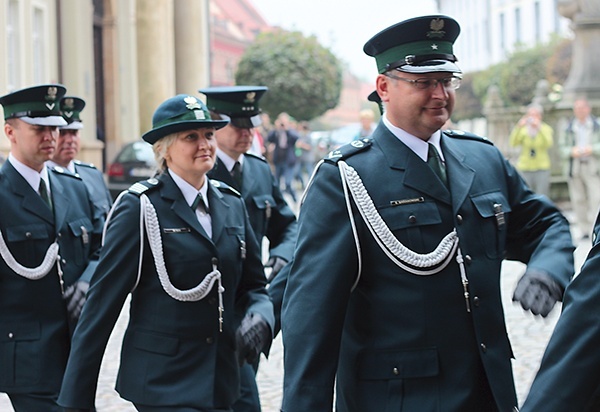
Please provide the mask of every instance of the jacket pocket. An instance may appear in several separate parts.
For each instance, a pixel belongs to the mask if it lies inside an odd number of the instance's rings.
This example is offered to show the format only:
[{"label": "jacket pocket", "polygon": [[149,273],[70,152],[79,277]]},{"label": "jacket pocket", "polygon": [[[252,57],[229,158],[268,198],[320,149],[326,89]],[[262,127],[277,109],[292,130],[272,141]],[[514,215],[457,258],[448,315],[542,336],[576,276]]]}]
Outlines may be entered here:
[{"label": "jacket pocket", "polygon": [[499,192],[492,192],[471,196],[471,200],[476,210],[481,218],[481,224],[477,224],[481,243],[484,246],[485,252],[489,258],[496,259],[503,256],[505,245],[506,232],[511,209],[509,204],[503,193]]},{"label": "jacket pocket", "polygon": [[39,322],[9,322],[4,324],[0,324],[0,358],[3,359],[2,364],[2,370],[0,373],[0,385],[5,386],[27,386],[35,384],[39,381],[40,373],[40,347],[41,330]]},{"label": "jacket pocket", "polygon": [[93,232],[93,226],[90,220],[86,218],[81,218],[67,223],[71,234],[76,239],[73,243],[73,255],[72,257],[77,265],[81,265],[87,262],[89,255]]}]

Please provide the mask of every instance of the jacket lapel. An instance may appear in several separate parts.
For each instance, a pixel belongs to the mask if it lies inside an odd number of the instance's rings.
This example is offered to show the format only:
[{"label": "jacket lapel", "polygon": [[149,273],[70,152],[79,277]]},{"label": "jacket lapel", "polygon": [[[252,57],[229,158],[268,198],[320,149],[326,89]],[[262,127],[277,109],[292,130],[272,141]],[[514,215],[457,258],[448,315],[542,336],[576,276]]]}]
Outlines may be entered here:
[{"label": "jacket lapel", "polygon": [[386,128],[381,122],[374,133],[374,137],[379,144],[390,168],[402,170],[405,172],[402,184],[412,188],[447,204],[451,204],[451,197],[448,189],[439,179],[429,165],[425,162]]},{"label": "jacket lapel", "polygon": [[195,213],[186,202],[180,190],[172,179],[168,173],[162,173],[159,178],[163,184],[160,189],[160,193],[162,198],[171,203],[171,209],[174,213],[176,215],[184,221],[194,230],[199,233],[208,240],[212,242],[212,241],[198,220]]},{"label": "jacket lapel", "polygon": [[224,200],[223,196],[218,189],[216,189],[209,181],[208,190],[208,195],[210,207],[210,212],[212,224],[213,237],[213,242],[216,244],[223,232],[225,225],[227,215],[230,207]]},{"label": "jacket lapel", "polygon": [[49,176],[51,188],[51,195],[53,206],[55,222],[55,229],[57,233],[64,223],[70,206],[70,202],[69,198],[65,195],[65,189],[62,183],[54,174],[53,172],[49,171]]},{"label": "jacket lapel", "polygon": [[[54,217],[52,212],[44,202],[36,191],[32,189],[25,179],[16,171],[9,161],[6,161],[2,168],[2,171],[10,183],[13,193],[22,199],[21,203],[21,207],[31,213],[41,218],[51,224],[54,224]],[[51,186],[51,193],[53,189]]]},{"label": "jacket lapel", "polygon": [[475,170],[468,165],[467,155],[460,150],[452,139],[442,135],[442,145],[446,162],[448,180],[449,184],[452,189],[452,200],[453,209],[456,213],[464,202],[472,185],[475,175]]}]

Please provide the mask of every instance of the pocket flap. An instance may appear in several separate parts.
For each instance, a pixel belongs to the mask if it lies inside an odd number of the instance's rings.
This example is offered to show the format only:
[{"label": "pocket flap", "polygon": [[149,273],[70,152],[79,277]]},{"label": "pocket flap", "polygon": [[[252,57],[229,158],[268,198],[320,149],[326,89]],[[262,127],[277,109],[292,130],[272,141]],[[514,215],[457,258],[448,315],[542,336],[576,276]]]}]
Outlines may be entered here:
[{"label": "pocket flap", "polygon": [[394,379],[417,378],[437,376],[439,372],[439,364],[437,348],[429,348],[427,349],[404,351],[382,352],[372,352],[363,354],[360,358],[359,363],[359,375],[361,379],[370,379],[374,380],[385,379]]},{"label": "pocket flap", "polygon": [[8,242],[16,242],[28,240],[34,240],[47,239],[48,237],[46,226],[42,224],[30,224],[28,225],[14,226],[6,228],[6,238]]},{"label": "pocket flap", "polygon": [[267,202],[272,208],[275,204],[275,201],[272,195],[259,195],[253,197],[253,201],[258,209],[265,209],[267,206]]},{"label": "pocket flap", "polygon": [[79,237],[81,236],[83,232],[83,227],[88,232],[86,233],[91,233],[93,229],[93,228],[92,224],[90,220],[86,218],[82,218],[68,223],[70,229],[74,236]]},{"label": "pocket flap", "polygon": [[176,354],[178,349],[178,344],[179,342],[177,338],[154,334],[149,332],[135,331],[132,338],[132,342],[135,347],[149,352],[172,356]]},{"label": "pocket flap", "polygon": [[470,197],[477,210],[482,217],[487,218],[494,216],[496,212],[496,205],[500,205],[501,211],[506,213],[511,211],[510,205],[504,196],[501,192],[492,192],[473,196]]},{"label": "pocket flap", "polygon": [[0,341],[6,342],[13,341],[31,341],[40,339],[40,326],[39,322],[10,322],[5,324],[0,324]]}]

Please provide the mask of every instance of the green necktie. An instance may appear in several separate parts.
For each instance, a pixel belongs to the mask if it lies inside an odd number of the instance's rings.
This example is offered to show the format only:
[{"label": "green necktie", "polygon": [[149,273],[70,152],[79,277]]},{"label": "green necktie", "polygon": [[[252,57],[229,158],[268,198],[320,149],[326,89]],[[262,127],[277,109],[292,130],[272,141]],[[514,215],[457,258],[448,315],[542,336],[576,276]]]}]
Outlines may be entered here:
[{"label": "green necktie", "polygon": [[241,190],[242,186],[242,176],[241,165],[239,161],[236,161],[231,171],[231,174],[235,183],[237,187],[235,187],[238,191]]},{"label": "green necktie", "polygon": [[192,210],[194,210],[194,211],[198,208],[200,208],[200,210],[203,214],[207,214],[207,209],[201,193],[198,193],[197,197],[194,200],[191,206]]},{"label": "green necktie", "polygon": [[428,142],[429,149],[428,147],[428,156],[427,163],[444,184],[447,185],[447,179],[445,167],[441,160],[438,152],[434,145]]},{"label": "green necktie", "polygon": [[38,191],[41,197],[51,210],[53,209],[51,199],[48,192],[46,184],[44,180],[40,178],[39,188]]}]

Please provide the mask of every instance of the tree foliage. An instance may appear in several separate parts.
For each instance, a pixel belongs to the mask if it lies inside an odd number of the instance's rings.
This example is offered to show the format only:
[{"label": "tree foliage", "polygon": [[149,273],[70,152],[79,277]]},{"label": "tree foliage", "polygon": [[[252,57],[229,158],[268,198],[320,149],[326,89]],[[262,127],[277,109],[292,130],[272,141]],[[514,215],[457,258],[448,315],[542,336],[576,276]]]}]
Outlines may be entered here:
[{"label": "tree foliage", "polygon": [[338,104],[342,86],[342,70],[338,59],[326,48],[319,44],[315,36],[305,37],[302,33],[279,30],[273,32],[261,33],[245,52],[240,61],[235,76],[236,84],[257,85],[265,85],[270,88],[261,100],[261,108],[273,118],[282,112],[286,112],[298,120],[308,121],[321,115]]},{"label": "tree foliage", "polygon": [[482,116],[482,110],[489,87],[493,85],[498,86],[502,100],[507,107],[528,105],[532,101],[538,81],[544,79],[548,81],[550,85],[557,84],[564,84],[569,72],[571,64],[572,40],[555,38],[548,43],[528,48],[518,47],[504,62],[491,66],[485,70],[465,74],[461,87],[457,92],[457,102],[453,117],[454,120],[459,120]]}]

